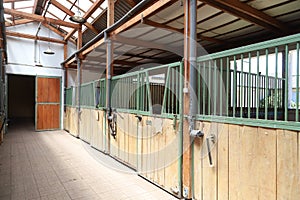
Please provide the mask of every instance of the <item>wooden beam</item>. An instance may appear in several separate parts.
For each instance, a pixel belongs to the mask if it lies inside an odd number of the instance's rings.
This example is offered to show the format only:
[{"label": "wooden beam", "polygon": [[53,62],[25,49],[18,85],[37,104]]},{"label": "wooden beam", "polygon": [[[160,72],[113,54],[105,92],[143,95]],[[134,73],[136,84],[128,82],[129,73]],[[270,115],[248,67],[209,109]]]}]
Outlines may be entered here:
[{"label": "wooden beam", "polygon": [[263,12],[256,9],[245,3],[241,2],[237,0],[202,0],[200,1],[210,5],[223,11],[234,15],[237,17],[242,18],[242,19],[263,27],[264,28],[271,30],[274,32],[279,32],[286,31],[289,29],[283,23],[276,19],[270,16]]},{"label": "wooden beam", "polygon": [[68,22],[61,20],[54,19],[45,17],[39,15],[26,13],[27,12],[16,11],[12,9],[4,8],[4,13],[9,14],[15,16],[19,16],[28,19],[32,20],[46,23],[50,23],[67,27],[72,27],[70,28],[78,29],[80,26],[77,24]]},{"label": "wooden beam", "polygon": [[45,37],[32,35],[28,34],[20,33],[10,31],[6,31],[6,35],[8,36],[19,37],[27,39],[39,40],[44,41],[50,42],[54,43],[65,44],[66,42],[62,40],[57,40],[59,39]]},{"label": "wooden beam", "polygon": [[[98,0],[88,9],[87,13],[86,11],[83,17],[86,19],[90,17],[95,11],[104,1],[105,0]],[[72,29],[74,30],[72,30],[65,36],[64,40],[69,40],[76,31],[77,30]],[[85,25],[94,32],[97,30],[98,31],[96,28],[95,30],[93,26],[88,27],[90,26],[88,25],[86,25],[88,23],[85,23]]]},{"label": "wooden beam", "polygon": [[80,29],[82,28],[78,29],[78,33],[77,44],[77,49],[78,51],[81,47],[82,49],[82,29]]},{"label": "wooden beam", "polygon": [[98,34],[101,32],[99,31],[91,24],[87,22],[83,24],[85,25],[85,26],[92,31],[97,34]]},{"label": "wooden beam", "polygon": [[57,1],[56,0],[52,0],[50,1],[51,3],[52,4],[65,13],[70,16],[76,15],[75,14],[75,13],[69,9],[67,8],[63,5]]},{"label": "wooden beam", "polygon": [[163,0],[159,1],[158,1],[143,11],[139,14],[135,16],[131,19],[126,22],[121,26],[112,32],[111,34],[114,35],[129,29],[130,28],[138,23],[144,18],[144,19],[151,16],[167,6],[169,6],[177,1],[173,0]]},{"label": "wooden beam", "polygon": [[12,26],[25,24],[33,22],[33,20],[25,19],[17,19],[19,20],[14,20],[14,23],[5,22],[5,26],[8,27]]},{"label": "wooden beam", "polygon": [[31,1],[29,0],[4,0],[3,3],[11,3],[25,1]]},{"label": "wooden beam", "polygon": [[132,7],[134,7],[136,4],[134,0],[126,0],[127,3]]}]

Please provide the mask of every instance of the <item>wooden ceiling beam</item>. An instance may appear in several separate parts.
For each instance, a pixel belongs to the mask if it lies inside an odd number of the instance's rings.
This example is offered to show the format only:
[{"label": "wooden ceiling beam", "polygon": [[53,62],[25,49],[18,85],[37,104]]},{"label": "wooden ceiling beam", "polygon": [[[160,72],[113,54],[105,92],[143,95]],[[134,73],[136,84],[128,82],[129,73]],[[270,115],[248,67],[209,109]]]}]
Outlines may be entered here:
[{"label": "wooden ceiling beam", "polygon": [[71,16],[75,15],[75,13],[69,9],[67,8],[63,5],[57,1],[56,0],[52,0],[50,1],[51,3],[52,4],[59,9],[68,15]]},{"label": "wooden ceiling beam", "polygon": [[263,12],[256,9],[245,3],[241,2],[238,0],[201,0],[199,1],[203,2],[223,11],[231,14],[242,19],[263,27],[274,32],[280,32],[287,31],[288,29],[283,23],[276,19],[270,16]]},{"label": "wooden ceiling beam", "polygon": [[27,34],[15,32],[10,31],[6,31],[6,35],[9,36],[15,37],[19,37],[27,39],[39,40],[44,41],[55,43],[64,44],[67,42],[65,41],[53,38],[44,37],[42,36],[38,36]]},{"label": "wooden ceiling beam", "polygon": [[4,0],[3,3],[11,3],[25,1],[31,1],[29,0]]},{"label": "wooden ceiling beam", "polygon": [[97,34],[98,34],[101,32],[99,31],[91,24],[87,22],[83,24],[85,25],[85,26],[92,31]]},{"label": "wooden ceiling beam", "polygon": [[5,26],[8,27],[12,26],[25,24],[33,22],[33,20],[25,19],[18,19],[14,21],[14,23],[5,22]]},{"label": "wooden ceiling beam", "polygon": [[77,29],[81,26],[80,25],[73,23],[68,22],[61,20],[54,19],[45,17],[39,15],[26,13],[27,12],[16,11],[12,9],[4,8],[4,13],[16,16],[24,17],[23,18],[32,20],[46,23],[50,23],[67,27],[71,27],[72,28]]},{"label": "wooden ceiling beam", "polygon": [[[97,0],[88,10],[84,15],[83,18],[88,19],[96,10],[105,0]],[[69,40],[73,35],[76,31],[76,30],[72,29],[74,30],[72,30],[65,36],[64,40]],[[95,31],[100,32],[97,29],[92,26],[92,23],[91,26],[89,24],[85,23],[86,27],[93,31],[94,33]]]},{"label": "wooden ceiling beam", "polygon": [[171,5],[177,1],[178,0],[166,0],[162,1],[158,1],[147,8],[139,14],[135,16],[131,19],[126,22],[121,26],[112,32],[111,34],[114,35],[129,29],[130,28],[138,23],[144,18],[144,19],[149,17],[160,11],[165,8]]},{"label": "wooden ceiling beam", "polygon": [[132,7],[133,7],[137,4],[133,1],[135,0],[126,0],[127,3]]}]

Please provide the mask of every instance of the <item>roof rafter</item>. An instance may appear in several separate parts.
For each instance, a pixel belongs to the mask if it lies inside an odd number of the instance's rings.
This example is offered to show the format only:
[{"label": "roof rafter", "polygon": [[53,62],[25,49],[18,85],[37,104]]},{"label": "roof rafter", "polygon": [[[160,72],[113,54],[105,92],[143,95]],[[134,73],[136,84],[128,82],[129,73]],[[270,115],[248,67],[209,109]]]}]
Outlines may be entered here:
[{"label": "roof rafter", "polygon": [[[97,0],[88,10],[84,15],[83,18],[87,19],[88,18],[95,12],[98,7],[100,7],[100,5],[105,1],[103,0]],[[65,36],[64,40],[67,40],[77,31],[73,29],[74,30],[72,30]],[[85,24],[86,26],[94,32],[95,32],[96,29],[92,29],[94,28],[91,23],[91,27],[90,25],[86,25],[86,22]]]},{"label": "roof rafter", "polygon": [[210,5],[223,11],[234,15],[245,20],[273,31],[274,32],[280,32],[288,30],[288,29],[283,23],[276,19],[270,16],[263,12],[256,9],[245,3],[241,2],[237,0],[202,0],[200,1]]},{"label": "roof rafter", "polygon": [[59,25],[73,28],[77,29],[81,26],[79,25],[74,23],[66,22],[62,20],[60,20],[44,17],[39,15],[26,13],[27,12],[16,11],[12,9],[4,8],[4,13],[16,16],[19,16],[24,18],[29,19],[36,21],[50,23]]},{"label": "roof rafter", "polygon": [[21,33],[9,31],[6,31],[6,34],[7,36],[20,37],[28,39],[38,40],[50,42],[55,43],[65,44],[66,42],[67,41],[59,40],[54,38],[50,38],[41,36],[37,36],[28,34]]},{"label": "roof rafter", "polygon": [[52,0],[50,1],[51,3],[52,4],[59,9],[68,15],[73,16],[75,13],[69,9],[67,8],[63,5],[57,1],[56,0]]}]

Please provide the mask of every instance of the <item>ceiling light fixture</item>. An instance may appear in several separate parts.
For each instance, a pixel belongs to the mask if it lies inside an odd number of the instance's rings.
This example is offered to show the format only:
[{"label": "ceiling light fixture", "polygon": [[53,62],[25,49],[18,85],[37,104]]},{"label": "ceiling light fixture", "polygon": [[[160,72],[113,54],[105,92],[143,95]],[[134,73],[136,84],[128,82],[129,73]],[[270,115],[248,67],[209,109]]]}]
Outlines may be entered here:
[{"label": "ceiling light fixture", "polygon": [[83,16],[82,18],[79,5],[79,0],[77,0],[78,4],[78,8],[77,13],[69,18],[70,20],[71,21],[77,23],[82,24],[86,22],[86,20]]},{"label": "ceiling light fixture", "polygon": [[[56,53],[53,51],[52,50],[50,47],[50,28],[49,29],[49,35],[48,42],[48,46],[47,50],[46,50],[42,53],[49,55],[53,55]],[[48,25],[50,26],[50,24]]]}]

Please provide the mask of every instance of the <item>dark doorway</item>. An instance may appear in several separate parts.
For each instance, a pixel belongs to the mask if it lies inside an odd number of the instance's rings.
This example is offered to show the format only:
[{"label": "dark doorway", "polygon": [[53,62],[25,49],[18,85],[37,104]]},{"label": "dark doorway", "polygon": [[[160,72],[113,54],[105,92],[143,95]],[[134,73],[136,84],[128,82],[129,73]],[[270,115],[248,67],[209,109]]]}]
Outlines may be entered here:
[{"label": "dark doorway", "polygon": [[32,124],[34,127],[35,119],[35,76],[12,75],[8,75],[8,110],[9,126],[13,126],[16,124],[20,123],[24,123],[24,122]]}]

